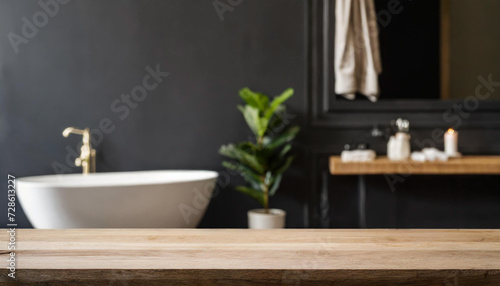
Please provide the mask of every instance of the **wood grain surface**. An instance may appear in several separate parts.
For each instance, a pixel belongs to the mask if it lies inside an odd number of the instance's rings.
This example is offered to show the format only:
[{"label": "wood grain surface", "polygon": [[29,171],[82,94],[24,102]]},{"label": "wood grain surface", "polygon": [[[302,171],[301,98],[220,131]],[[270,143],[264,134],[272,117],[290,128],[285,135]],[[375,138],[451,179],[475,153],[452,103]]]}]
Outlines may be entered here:
[{"label": "wood grain surface", "polygon": [[388,160],[387,157],[379,157],[371,162],[342,162],[339,156],[331,156],[329,164],[330,166],[330,173],[334,175],[349,175],[372,174],[426,174],[430,175],[479,174],[500,174],[500,156],[465,156],[461,158],[453,158],[445,162],[416,162],[411,160],[398,162]]},{"label": "wood grain surface", "polygon": [[[344,230],[284,229],[280,230],[212,229],[90,229],[68,230],[29,230],[19,229],[17,233],[17,280],[24,283],[45,283],[42,285],[126,285],[130,282],[134,285],[208,285],[212,284],[233,285],[277,284],[292,285],[323,285],[331,283],[345,285],[386,285],[394,283],[408,285],[500,285],[500,230]],[[3,261],[8,258],[6,230],[1,232],[0,257]],[[7,270],[1,269],[0,283],[13,282],[7,275]]]}]

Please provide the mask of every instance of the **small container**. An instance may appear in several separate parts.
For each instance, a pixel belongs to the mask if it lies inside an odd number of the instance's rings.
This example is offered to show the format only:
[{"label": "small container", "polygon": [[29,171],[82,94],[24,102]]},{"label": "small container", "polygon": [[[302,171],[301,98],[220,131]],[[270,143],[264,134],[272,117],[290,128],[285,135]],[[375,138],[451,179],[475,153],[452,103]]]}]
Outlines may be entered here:
[{"label": "small container", "polygon": [[266,213],[265,209],[254,209],[249,211],[248,212],[248,225],[250,229],[271,229],[284,228],[285,224],[286,212],[280,209],[269,209],[267,213]]},{"label": "small container", "polygon": [[410,140],[411,136],[407,133],[403,132],[398,132],[395,136],[391,136],[388,143],[387,148],[387,155],[390,161],[396,161],[409,160],[411,153]]}]

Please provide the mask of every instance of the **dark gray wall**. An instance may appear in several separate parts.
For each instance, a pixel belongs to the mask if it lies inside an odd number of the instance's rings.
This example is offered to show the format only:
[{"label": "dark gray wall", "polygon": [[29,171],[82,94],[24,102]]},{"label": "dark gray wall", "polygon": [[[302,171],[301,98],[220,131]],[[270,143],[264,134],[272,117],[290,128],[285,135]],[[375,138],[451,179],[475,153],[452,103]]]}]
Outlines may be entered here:
[{"label": "dark gray wall", "polygon": [[[272,199],[271,205],[288,211],[287,223],[289,227],[303,227],[309,211],[305,206],[311,194],[319,191],[311,177],[326,167],[325,158],[330,154],[339,154],[344,143],[352,141],[370,141],[378,151],[384,151],[385,142],[366,137],[370,127],[350,130],[310,127],[308,107],[311,96],[308,91],[308,0],[245,0],[224,14],[222,22],[211,0],[107,0],[74,0],[60,7],[59,12],[15,53],[7,36],[11,32],[22,35],[22,17],[30,18],[41,9],[35,0],[12,1],[2,0],[0,6],[0,148],[3,152],[0,163],[1,184],[0,209],[5,214],[7,173],[24,176],[54,173],[54,162],[66,164],[67,148],[77,150],[78,137],[62,138],[61,131],[68,126],[99,128],[99,121],[108,117],[116,128],[97,145],[99,172],[158,169],[201,169],[222,170],[217,150],[221,144],[247,139],[250,133],[235,106],[241,102],[236,91],[245,86],[270,94],[277,94],[287,87],[293,87],[296,93],[289,103],[290,112],[304,129],[295,148],[299,158],[286,177],[278,195]],[[383,177],[368,178],[368,227],[500,227],[500,201],[498,177],[462,178],[411,177],[392,193]],[[252,200],[226,187],[212,200],[201,227],[246,227],[246,210],[258,206]],[[331,177],[330,181],[331,227],[356,227],[356,195],[354,191],[355,177]],[[123,111],[113,112],[112,103],[141,83],[148,67],[158,66],[170,75],[122,120]],[[469,131],[471,140],[460,144],[498,146],[500,134],[496,131],[487,136],[477,131]],[[21,226],[30,226],[19,210],[17,220]],[[428,137],[427,130],[419,130],[414,136]],[[231,177],[231,186],[239,182],[238,177]],[[6,215],[0,215],[2,225],[6,224]],[[71,167],[71,172],[80,172],[79,168]]]},{"label": "dark gray wall", "polygon": [[[55,173],[51,165],[55,161],[66,165],[67,146],[77,151],[78,137],[62,138],[61,131],[68,126],[98,128],[102,118],[110,118],[116,129],[105,136],[97,148],[98,156],[97,167],[99,172],[154,169],[202,169],[221,170],[218,149],[221,144],[246,139],[250,134],[236,106],[241,102],[237,91],[246,86],[271,94],[277,94],[289,86],[296,90],[296,96],[290,100],[291,113],[298,114],[303,107],[306,63],[305,24],[305,1],[272,0],[245,1],[231,11],[224,13],[221,21],[211,1],[202,0],[150,1],[139,0],[85,1],[74,0],[66,5],[61,5],[58,13],[26,44],[21,44],[16,55],[7,36],[10,31],[22,36],[22,17],[30,18],[41,9],[36,1],[0,1],[1,93],[1,149],[4,153],[1,161],[2,187],[7,173],[23,176]],[[214,199],[203,225],[214,227],[246,227],[246,210],[257,205],[249,198],[225,189]],[[121,121],[124,111],[116,113],[111,109],[112,102],[142,82],[147,66],[156,67],[171,74]],[[272,201],[273,206],[290,209],[289,226],[303,226],[302,216],[303,200],[297,199],[285,183],[278,199]],[[6,192],[0,201],[2,211],[6,205]],[[18,221],[28,225],[22,215]],[[70,168],[74,172],[80,172],[80,168]],[[236,176],[231,183],[237,183]]]}]

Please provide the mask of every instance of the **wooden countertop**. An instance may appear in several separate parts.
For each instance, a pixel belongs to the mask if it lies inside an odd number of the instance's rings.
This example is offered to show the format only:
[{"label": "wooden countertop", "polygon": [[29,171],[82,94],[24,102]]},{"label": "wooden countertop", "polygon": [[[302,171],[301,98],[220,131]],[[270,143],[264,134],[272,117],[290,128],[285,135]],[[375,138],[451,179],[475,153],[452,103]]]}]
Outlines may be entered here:
[{"label": "wooden countertop", "polygon": [[[43,285],[66,285],[70,282],[79,281],[93,285],[124,285],[138,283],[150,285],[197,285],[201,284],[248,285],[252,283],[302,285],[323,285],[328,282],[337,285],[385,285],[399,283],[407,285],[500,285],[500,230],[334,230],[292,229],[270,230],[222,229],[110,229],[48,230],[18,230],[16,234],[17,256],[17,280],[24,282],[49,282]],[[3,262],[8,258],[6,230],[1,230],[0,257]],[[0,282],[11,282],[6,269],[2,266]]]},{"label": "wooden countertop", "polygon": [[387,157],[378,157],[374,161],[368,162],[342,162],[339,156],[331,156],[329,164],[330,166],[330,173],[334,175],[349,175],[372,174],[428,174],[443,175],[450,174],[454,175],[465,174],[500,174],[500,156],[465,156],[461,158],[453,158],[445,162],[416,162],[411,160],[398,162],[388,160]]}]

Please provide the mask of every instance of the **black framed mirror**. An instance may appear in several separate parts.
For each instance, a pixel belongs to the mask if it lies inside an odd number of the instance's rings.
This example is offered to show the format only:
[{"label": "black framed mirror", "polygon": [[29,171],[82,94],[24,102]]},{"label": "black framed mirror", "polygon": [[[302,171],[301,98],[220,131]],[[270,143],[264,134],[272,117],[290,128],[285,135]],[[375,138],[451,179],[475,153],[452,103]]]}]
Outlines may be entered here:
[{"label": "black framed mirror", "polygon": [[[415,128],[453,127],[457,128],[492,128],[500,126],[497,114],[500,110],[500,74],[500,56],[495,50],[495,43],[499,41],[500,25],[493,25],[500,17],[494,17],[493,13],[500,15],[500,9],[494,9],[500,2],[488,0],[473,1],[461,0],[422,1],[375,0],[383,71],[379,78],[381,94],[378,101],[373,103],[359,96],[352,102],[334,93],[335,78],[334,74],[335,0],[311,0],[309,4],[310,82],[310,125],[343,128],[362,128],[388,122],[398,116],[403,116],[410,120]],[[465,12],[484,15],[482,17],[468,17]],[[486,10],[490,15],[484,16]]]}]

